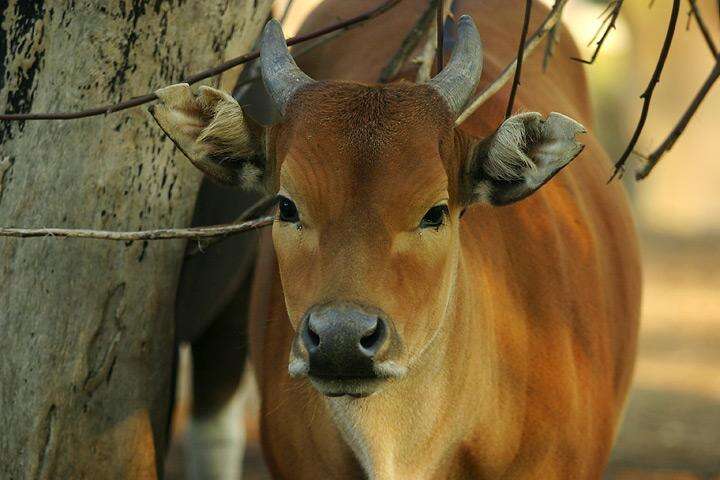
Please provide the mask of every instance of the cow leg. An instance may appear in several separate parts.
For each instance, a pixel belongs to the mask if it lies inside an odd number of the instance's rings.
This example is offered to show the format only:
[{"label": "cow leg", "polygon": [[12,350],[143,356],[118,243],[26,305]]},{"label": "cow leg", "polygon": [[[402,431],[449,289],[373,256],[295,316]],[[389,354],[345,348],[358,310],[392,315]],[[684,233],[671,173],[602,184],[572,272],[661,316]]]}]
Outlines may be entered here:
[{"label": "cow leg", "polygon": [[187,470],[193,480],[235,480],[240,479],[245,443],[244,404],[243,378],[247,354],[247,289],[244,285],[234,299],[199,338],[192,343],[193,373],[193,403],[189,431]]}]

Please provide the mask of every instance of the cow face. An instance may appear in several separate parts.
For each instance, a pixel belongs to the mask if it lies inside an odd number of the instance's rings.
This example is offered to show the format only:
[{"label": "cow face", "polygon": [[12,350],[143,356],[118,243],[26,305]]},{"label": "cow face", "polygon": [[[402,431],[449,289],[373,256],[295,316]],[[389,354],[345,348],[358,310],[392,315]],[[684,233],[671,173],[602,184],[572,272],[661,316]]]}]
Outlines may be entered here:
[{"label": "cow face", "polygon": [[187,85],[172,86],[157,92],[161,102],[151,112],[160,125],[197,167],[221,182],[269,191],[280,196],[273,233],[288,314],[295,333],[289,360],[289,373],[294,376],[308,376],[317,390],[329,396],[366,396],[412,372],[414,366],[430,359],[447,316],[452,313],[458,293],[454,289],[459,264],[461,211],[474,201],[499,205],[515,202],[534,192],[582,150],[573,137],[583,129],[577,122],[556,113],[546,119],[534,112],[507,119],[492,136],[481,141],[471,140],[454,127],[454,120],[478,82],[482,61],[479,37],[470,18],[460,19],[458,45],[446,69],[427,84],[398,83],[379,87],[339,82],[314,82],[297,68],[287,51],[279,26],[271,21],[265,29],[262,46],[262,68],[266,86],[283,115],[283,122],[263,130],[244,116],[238,103],[226,94],[203,86],[195,97]]},{"label": "cow face", "polygon": [[459,205],[456,201],[456,176],[450,177],[444,159],[453,159],[452,117],[440,99],[429,87],[406,84],[378,87],[339,83],[316,83],[299,92],[286,113],[286,121],[275,131],[276,155],[280,162],[278,188],[281,198],[273,234],[289,316],[298,334],[291,353],[290,373],[297,375],[309,374],[320,391],[330,394],[366,394],[378,383],[367,379],[401,376],[431,341],[448,309],[457,254]]}]

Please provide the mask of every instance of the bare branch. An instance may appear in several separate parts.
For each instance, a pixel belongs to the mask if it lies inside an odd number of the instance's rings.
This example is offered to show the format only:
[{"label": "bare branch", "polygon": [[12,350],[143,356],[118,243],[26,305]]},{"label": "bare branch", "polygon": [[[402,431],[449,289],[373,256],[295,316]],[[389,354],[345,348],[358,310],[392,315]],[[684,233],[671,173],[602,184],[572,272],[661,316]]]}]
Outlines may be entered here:
[{"label": "bare branch", "polygon": [[437,28],[436,22],[431,22],[429,30],[427,34],[427,40],[421,51],[419,56],[414,61],[414,63],[418,64],[418,70],[415,81],[418,84],[423,83],[430,79],[432,71],[432,67],[436,52],[437,40],[436,32]]},{"label": "bare branch", "polygon": [[690,6],[690,10],[688,14],[688,20],[690,20],[690,16],[694,16],[704,38],[713,56],[717,58],[718,50],[714,42],[706,24],[697,5],[696,0],[687,0]]},{"label": "bare branch", "polygon": [[591,41],[592,42],[603,28],[606,25],[605,29],[599,39],[596,43],[596,47],[589,61],[587,60],[576,57],[570,57],[574,60],[588,64],[593,64],[597,57],[610,32],[615,28],[615,24],[623,4],[623,0],[614,0],[608,4],[608,11],[612,5],[612,9],[603,20],[598,30]]},{"label": "bare branch", "polygon": [[[344,34],[346,30],[337,30],[326,35],[320,38],[315,42],[303,44],[302,46],[292,50],[291,54],[296,61],[317,48]],[[249,84],[261,79],[261,75],[258,68],[254,68],[254,71],[246,78],[239,80],[235,85],[232,92],[233,97],[239,98],[243,95],[242,88]],[[253,68],[257,66],[257,64],[253,64]]]},{"label": "bare branch", "polygon": [[436,10],[436,33],[437,37],[436,60],[436,72],[438,73],[443,70],[444,40],[444,26],[445,16],[444,1],[440,0]]},{"label": "bare branch", "polygon": [[673,0],[672,10],[667,30],[661,51],[655,69],[646,89],[640,97],[643,101],[642,111],[635,130],[624,152],[615,164],[614,171],[607,183],[611,182],[619,173],[621,177],[626,163],[629,156],[633,151],[642,131],[647,118],[652,96],[655,88],[658,83],[670,49],[674,34],[679,12],[680,0]]},{"label": "bare branch", "polygon": [[648,156],[646,165],[636,173],[636,180],[641,180],[647,177],[660,160],[664,154],[672,148],[676,141],[684,131],[693,116],[711,88],[720,75],[720,55],[718,55],[713,69],[685,112],[668,136],[657,149]]},{"label": "bare branch", "polygon": [[516,93],[520,83],[522,65],[524,58],[524,51],[529,25],[530,16],[531,14],[532,0],[526,0],[524,19],[518,48],[518,52],[516,56],[517,64],[506,111],[505,116],[506,119],[511,116],[514,104]]},{"label": "bare branch", "polygon": [[[455,122],[456,126],[462,123],[468,118],[486,101],[501,89],[510,79],[514,74],[517,64],[517,58],[514,59],[488,87],[477,95]],[[551,10],[543,22],[526,43],[523,52],[523,58],[527,58],[535,49],[540,43],[543,37],[560,21],[563,9],[569,0],[556,0]]]},{"label": "bare branch", "polygon": [[555,24],[548,33],[548,39],[546,43],[546,46],[543,59],[543,73],[547,70],[550,61],[554,53],[556,45],[559,43],[560,31],[560,24]]},{"label": "bare branch", "polygon": [[[417,57],[413,59],[413,63],[419,66],[416,76],[415,83],[420,84],[428,81],[431,77],[433,64],[435,63],[437,57],[438,35],[438,22],[431,22],[426,38],[426,42]],[[454,21],[453,8],[454,2],[449,6],[443,4],[444,14],[444,19],[450,18]],[[440,23],[444,29],[444,21]],[[444,31],[442,37],[444,40]]]},{"label": "bare branch", "polygon": [[[0,115],[0,120],[8,121],[76,119],[107,114],[135,107],[158,99],[153,92],[118,103],[106,105],[76,112],[31,113],[13,114],[4,113]],[[402,0],[387,0],[379,6],[358,16],[334,24],[304,35],[296,36],[286,41],[289,46],[316,38],[338,30],[346,31],[356,27],[386,12],[398,4]],[[182,82],[193,84],[205,79],[212,77],[241,64],[257,59],[260,51],[256,51],[237,57],[212,68],[208,69],[186,78]]]},{"label": "bare branch", "polygon": [[233,235],[264,227],[273,224],[274,216],[265,216],[238,224],[220,225],[201,227],[136,231],[110,231],[82,229],[44,228],[35,229],[19,228],[6,228],[0,227],[0,237],[19,237],[23,238],[36,237],[55,237],[80,238],[119,241],[154,240],[181,239],[193,239],[212,238]]},{"label": "bare branch", "polygon": [[[261,215],[278,202],[279,197],[275,195],[271,195],[263,198],[258,201],[245,210],[232,224],[240,224]],[[199,253],[203,253],[207,248],[227,238],[227,236],[222,236],[218,237],[211,237],[203,241],[199,241],[193,245],[189,245],[186,253],[185,258],[191,257]]]},{"label": "bare branch", "polygon": [[288,1],[279,19],[279,22],[284,25],[287,18],[291,9],[294,0],[288,0]]},{"label": "bare branch", "polygon": [[382,71],[379,78],[379,83],[386,83],[395,77],[419,43],[422,38],[429,32],[433,23],[432,22],[439,4],[441,0],[430,0],[428,7],[423,13],[418,20],[405,37],[400,47],[396,52]]}]

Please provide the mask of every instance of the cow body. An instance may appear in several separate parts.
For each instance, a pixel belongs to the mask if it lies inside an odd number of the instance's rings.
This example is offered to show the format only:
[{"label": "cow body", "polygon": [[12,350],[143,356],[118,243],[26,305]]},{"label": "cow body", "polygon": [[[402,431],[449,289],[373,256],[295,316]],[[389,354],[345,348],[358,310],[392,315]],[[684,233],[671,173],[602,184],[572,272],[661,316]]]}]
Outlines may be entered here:
[{"label": "cow body", "polygon": [[[503,119],[509,88],[502,89],[458,129],[454,122],[479,80],[481,90],[515,57],[522,2],[456,0],[457,40],[445,69],[426,83],[372,84],[427,5],[427,0],[404,0],[394,10],[316,49],[300,69],[292,62],[278,22],[268,22],[261,43],[261,68],[265,85],[281,116],[277,124],[261,128],[228,93],[202,86],[196,96],[186,83],[160,89],[152,116],[192,163],[216,181],[280,196],[272,232],[264,231],[253,275],[248,314],[251,357],[261,394],[261,429],[265,458],[276,479],[345,478],[402,479],[599,478],[607,461],[632,375],[639,317],[640,273],[635,232],[621,185],[607,182],[612,165],[592,134],[575,139],[592,120],[583,66],[568,59],[579,54],[565,31],[549,70],[543,74],[539,55],[526,61],[515,109],[524,113]],[[185,323],[218,317],[192,349],[200,360],[196,438],[229,445],[240,443],[225,427],[236,410],[228,407],[241,370],[205,380],[214,352],[231,362],[235,337],[222,335],[222,328],[244,317],[245,298],[236,291],[248,280],[228,268],[210,284],[195,272],[217,263],[229,267],[218,255],[186,267],[182,292],[208,292],[199,303],[188,295]],[[366,11],[377,0],[326,0],[307,20],[305,31]],[[534,3],[531,30],[548,12]],[[197,465],[233,463],[202,454]],[[204,320],[183,330],[190,339]],[[219,307],[208,310],[214,291]],[[414,67],[402,73],[412,80]]]},{"label": "cow body", "polygon": [[[413,363],[409,376],[375,395],[363,399],[323,397],[305,379],[291,380],[286,369],[295,332],[288,315],[273,247],[267,231],[259,258],[251,312],[251,351],[262,398],[261,424],[264,453],[275,478],[320,478],[435,479],[458,478],[599,478],[608,456],[631,377],[638,325],[640,285],[639,263],[634,228],[620,184],[605,185],[611,166],[598,141],[590,134],[582,139],[587,147],[579,159],[531,197],[507,207],[470,206],[461,220],[456,269],[437,281],[452,285],[443,326],[432,332],[431,348]],[[408,0],[388,14],[322,47],[302,68],[315,79],[332,78],[372,83],[428,2]],[[542,74],[539,55],[526,62],[516,110],[561,111],[591,126],[589,99],[582,66],[568,59],[579,54],[565,31],[549,72]],[[485,41],[485,67],[480,89],[494,79],[514,55],[520,26],[520,2],[493,1],[459,1],[458,12],[472,14]],[[501,121],[508,93],[506,88],[475,113],[462,128],[476,137],[489,136]],[[310,30],[340,17],[346,17],[368,8],[368,1],[326,1],[310,18],[303,29]],[[357,188],[374,175],[371,169],[329,188]],[[537,25],[548,10],[534,4],[533,25]],[[431,285],[416,285],[417,295],[433,295]]]}]

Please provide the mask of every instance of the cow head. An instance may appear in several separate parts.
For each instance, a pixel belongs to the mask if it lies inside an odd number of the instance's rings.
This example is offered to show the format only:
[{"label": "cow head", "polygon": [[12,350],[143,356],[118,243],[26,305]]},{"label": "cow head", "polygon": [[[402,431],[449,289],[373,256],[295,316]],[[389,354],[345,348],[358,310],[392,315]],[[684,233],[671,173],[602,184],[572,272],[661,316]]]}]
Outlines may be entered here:
[{"label": "cow head", "polygon": [[288,52],[280,26],[273,20],[265,27],[261,47],[262,72],[267,89],[283,116],[281,123],[263,129],[252,122],[230,95],[203,86],[196,97],[185,83],[157,91],[161,102],[152,109],[156,121],[198,168],[220,182],[279,194],[280,198],[273,234],[287,310],[295,335],[288,364],[291,376],[308,376],[317,389],[327,395],[366,396],[392,380],[397,381],[438,350],[435,341],[453,307],[460,252],[460,226],[463,209],[476,201],[495,206],[513,203],[533,193],[576,156],[582,147],[574,138],[584,127],[560,114],[525,113],[508,118],[489,138],[474,140],[454,127],[454,120],[476,88],[482,67],[482,45],[473,21],[467,15],[459,20],[457,44],[447,68],[426,84],[363,85],[349,82],[313,81],[298,68]]}]

